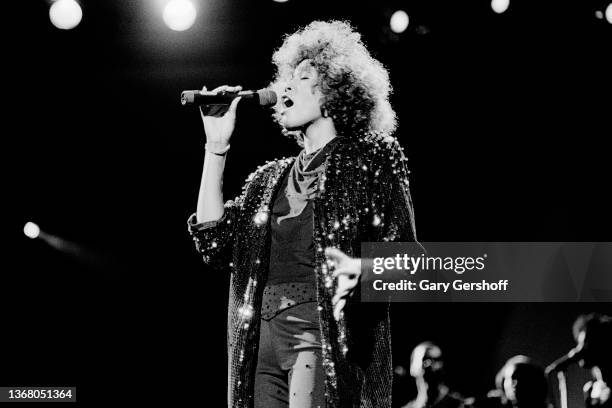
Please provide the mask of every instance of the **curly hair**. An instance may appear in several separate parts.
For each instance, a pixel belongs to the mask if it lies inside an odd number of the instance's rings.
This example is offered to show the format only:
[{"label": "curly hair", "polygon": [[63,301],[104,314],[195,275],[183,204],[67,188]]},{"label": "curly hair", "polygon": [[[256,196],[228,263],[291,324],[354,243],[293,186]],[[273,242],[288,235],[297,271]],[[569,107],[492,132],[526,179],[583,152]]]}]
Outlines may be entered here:
[{"label": "curly hair", "polygon": [[[272,56],[277,72],[271,86],[277,89],[284,89],[284,84],[289,81],[297,65],[304,60],[308,59],[316,70],[319,78],[319,85],[323,95],[321,110],[326,110],[333,121],[339,135],[348,136],[373,133],[390,135],[396,128],[396,115],[389,101],[389,96],[392,91],[388,73],[383,64],[371,56],[362,41],[360,36],[347,21],[315,21],[294,33],[286,36],[282,45]],[[278,111],[274,117],[279,121]],[[284,133],[293,133],[284,129]]]}]

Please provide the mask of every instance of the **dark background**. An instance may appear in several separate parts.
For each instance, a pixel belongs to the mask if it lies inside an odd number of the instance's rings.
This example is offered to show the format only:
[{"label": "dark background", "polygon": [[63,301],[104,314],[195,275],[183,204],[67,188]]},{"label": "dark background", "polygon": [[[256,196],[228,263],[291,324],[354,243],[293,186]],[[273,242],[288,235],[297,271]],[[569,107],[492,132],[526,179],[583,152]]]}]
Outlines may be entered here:
[{"label": "dark background", "polygon": [[[225,329],[227,278],[204,268],[186,231],[186,218],[195,208],[203,157],[204,134],[197,110],[180,107],[180,90],[238,84],[254,89],[266,86],[272,76],[271,53],[282,44],[282,36],[315,19],[349,19],[374,54],[389,68],[395,92],[392,100],[401,121],[397,136],[408,154],[419,239],[429,241],[610,241],[609,160],[612,25],[594,16],[607,3],[595,1],[512,1],[507,13],[495,15],[488,1],[291,1],[282,5],[267,1],[199,0],[197,23],[187,32],[171,32],[161,20],[162,1],[81,1],[84,18],[75,30],[59,31],[49,23],[47,1],[21,1],[15,14],[7,14],[8,73],[5,77],[9,108],[4,108],[5,196],[5,263],[0,276],[2,327],[0,385],[77,385],[80,403],[156,400],[175,405],[195,403],[221,407],[225,399]],[[413,346],[426,338],[439,342],[448,357],[449,381],[466,395],[480,395],[492,387],[494,375],[506,358],[518,353],[530,355],[545,364],[572,347],[571,322],[581,311],[611,311],[610,304],[405,304],[394,309],[394,353],[397,364],[405,363]],[[265,161],[299,152],[265,114],[242,106],[228,159],[225,181],[226,197],[235,196],[247,175]],[[28,240],[22,233],[23,224],[31,219],[74,251],[60,251],[41,240]],[[388,18],[399,7],[411,17],[409,29],[399,36],[388,31]],[[572,402],[578,405],[584,373],[576,368],[569,377]]]}]

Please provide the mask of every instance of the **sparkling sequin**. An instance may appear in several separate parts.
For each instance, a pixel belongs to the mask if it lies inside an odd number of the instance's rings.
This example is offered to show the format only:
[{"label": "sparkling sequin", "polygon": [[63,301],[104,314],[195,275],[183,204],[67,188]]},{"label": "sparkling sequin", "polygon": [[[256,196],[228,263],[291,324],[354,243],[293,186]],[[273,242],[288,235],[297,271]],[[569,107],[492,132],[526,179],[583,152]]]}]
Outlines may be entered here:
[{"label": "sparkling sequin", "polygon": [[[331,276],[333,269],[327,265],[324,249],[332,245],[352,256],[359,256],[359,241],[410,241],[415,239],[413,216],[405,159],[396,140],[382,135],[361,135],[357,138],[344,140],[327,158],[326,172],[321,177],[320,196],[313,201],[317,308],[321,319],[321,338],[323,367],[326,374],[326,398],[330,407],[351,406],[352,402],[344,401],[338,385],[357,383],[355,362],[351,361],[348,344],[373,338],[371,363],[367,377],[375,380],[364,383],[362,390],[353,390],[370,406],[379,406],[379,401],[387,401],[390,391],[391,370],[388,309],[383,309],[377,324],[368,326],[368,335],[356,339],[351,337],[347,320],[359,324],[359,317],[349,313],[350,302],[338,323],[334,320],[331,299],[334,294],[334,280]],[[222,220],[198,224],[193,215],[189,221],[189,229],[202,259],[212,267],[226,269],[230,274],[229,318],[228,322],[229,404],[232,408],[245,408],[253,405],[253,393],[251,373],[257,358],[260,310],[268,261],[269,241],[268,215],[271,199],[277,191],[282,177],[292,164],[294,159],[289,158],[269,162],[250,174],[239,196],[225,203]],[[371,228],[376,215],[382,220],[377,228]]]},{"label": "sparkling sequin", "polygon": [[252,306],[248,305],[245,305],[239,309],[239,315],[244,319],[250,319],[253,315],[253,310]]},{"label": "sparkling sequin", "polygon": [[256,213],[254,217],[253,218],[253,222],[257,225],[263,225],[267,222],[268,218],[268,213],[263,211]]}]

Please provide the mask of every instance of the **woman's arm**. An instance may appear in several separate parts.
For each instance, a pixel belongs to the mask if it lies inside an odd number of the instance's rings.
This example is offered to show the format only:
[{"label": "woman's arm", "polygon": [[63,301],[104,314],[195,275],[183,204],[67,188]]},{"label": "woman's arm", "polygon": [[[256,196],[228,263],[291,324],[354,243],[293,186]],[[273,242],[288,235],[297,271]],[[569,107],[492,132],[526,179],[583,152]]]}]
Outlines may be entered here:
[{"label": "woman's arm", "polygon": [[222,189],[224,166],[225,168],[226,155],[221,156],[210,151],[206,151],[197,204],[196,215],[197,222],[200,223],[220,219],[223,215],[224,210]]},{"label": "woman's arm", "polygon": [[[385,242],[396,241],[416,241],[416,233],[413,206],[408,184],[408,173],[405,163],[406,159],[397,140],[393,138],[385,144],[381,152],[373,161],[377,164],[375,180],[373,190],[375,208],[372,223],[376,227],[375,241]],[[333,276],[337,279],[335,295],[332,300],[334,307],[334,317],[339,320],[347,299],[353,292],[359,280],[364,278],[372,279],[367,272],[372,271],[372,259],[352,258],[336,248],[326,248],[326,255],[334,265],[335,269]],[[361,276],[364,271],[366,276]]]},{"label": "woman's arm", "polygon": [[[206,135],[206,150],[201,181],[198,196],[196,211],[188,220],[188,229],[193,238],[196,248],[202,255],[204,262],[214,267],[225,267],[229,266],[230,243],[233,242],[234,228],[238,204],[230,200],[224,204],[222,189],[224,168],[230,139],[235,125],[237,104],[241,98],[235,98],[228,108],[221,110],[216,107],[212,109],[201,108],[201,114]],[[214,90],[214,92],[234,92],[239,91],[241,87],[222,86]]]},{"label": "woman's arm", "polygon": [[377,218],[372,221],[377,228],[377,242],[412,242],[417,241],[413,204],[409,188],[408,171],[405,163],[407,160],[396,138],[392,138],[385,146],[381,155],[376,160],[380,165],[374,185],[374,201],[377,205],[375,211]]},{"label": "woman's arm", "polygon": [[[215,109],[209,110],[205,108],[201,109],[201,116],[203,121],[206,137],[206,151],[203,172],[199,192],[196,214],[196,218],[199,223],[220,219],[223,214],[223,205],[222,182],[226,155],[229,148],[229,142],[235,126],[237,104],[241,98],[236,98],[232,102],[226,112]],[[217,88],[212,92],[236,92],[242,90],[240,86],[233,87],[223,86]]]}]

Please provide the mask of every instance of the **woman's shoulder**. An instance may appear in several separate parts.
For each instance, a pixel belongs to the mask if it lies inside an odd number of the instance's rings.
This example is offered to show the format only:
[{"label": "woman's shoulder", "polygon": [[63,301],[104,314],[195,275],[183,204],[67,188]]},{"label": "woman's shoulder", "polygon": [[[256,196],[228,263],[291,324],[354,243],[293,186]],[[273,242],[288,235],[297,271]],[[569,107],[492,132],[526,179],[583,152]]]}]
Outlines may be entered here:
[{"label": "woman's shoulder", "polygon": [[259,166],[252,172],[248,175],[243,184],[241,193],[234,201],[241,205],[247,201],[253,200],[260,196],[265,190],[270,188],[274,183],[270,184],[271,178],[275,177],[278,179],[285,169],[293,163],[295,157],[285,157],[280,159],[270,160]]},{"label": "woman's shoulder", "polygon": [[266,179],[270,176],[283,171],[286,168],[292,164],[296,157],[283,157],[283,158],[266,161],[265,163],[259,166],[246,178],[245,183],[248,184],[254,181],[260,181]]},{"label": "woman's shoulder", "polygon": [[368,133],[368,134],[358,137],[351,143],[345,143],[342,149],[342,153],[361,157],[365,160],[380,164],[404,160],[403,148],[401,146],[397,137],[386,134],[376,133]]},{"label": "woman's shoulder", "polygon": [[385,134],[373,134],[370,136],[365,138],[364,142],[369,146],[371,146],[376,154],[397,154],[402,151],[402,148],[397,137],[391,135]]}]

